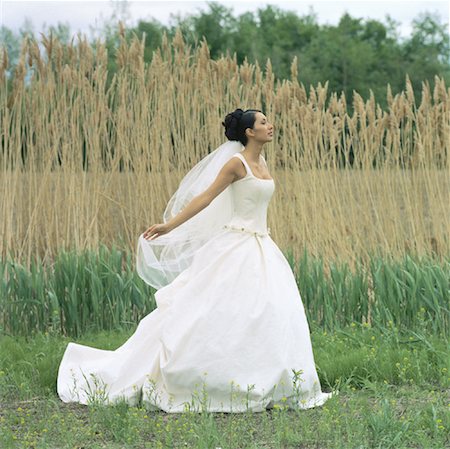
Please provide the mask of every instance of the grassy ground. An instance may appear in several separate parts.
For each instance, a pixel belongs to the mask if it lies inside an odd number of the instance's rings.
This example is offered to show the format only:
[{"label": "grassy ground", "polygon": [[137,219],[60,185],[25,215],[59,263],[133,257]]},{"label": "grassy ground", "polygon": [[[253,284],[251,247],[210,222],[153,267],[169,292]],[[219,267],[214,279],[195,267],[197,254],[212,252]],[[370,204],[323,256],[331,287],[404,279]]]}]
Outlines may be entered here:
[{"label": "grassy ground", "polygon": [[[311,323],[315,359],[323,390],[340,389],[339,395],[330,399],[324,406],[306,410],[276,408],[267,412],[238,414],[202,413],[166,414],[120,404],[114,406],[63,404],[56,395],[55,384],[58,365],[69,339],[57,335],[40,334],[28,339],[4,336],[0,340],[0,448],[11,448],[220,448],[443,448],[450,447],[449,431],[450,427],[450,361],[448,343],[442,336],[425,335],[419,331],[400,331],[395,328],[373,328],[356,324],[330,334],[322,331]],[[114,349],[129,337],[133,330],[112,333],[108,332],[86,335],[77,342],[107,349]]]}]

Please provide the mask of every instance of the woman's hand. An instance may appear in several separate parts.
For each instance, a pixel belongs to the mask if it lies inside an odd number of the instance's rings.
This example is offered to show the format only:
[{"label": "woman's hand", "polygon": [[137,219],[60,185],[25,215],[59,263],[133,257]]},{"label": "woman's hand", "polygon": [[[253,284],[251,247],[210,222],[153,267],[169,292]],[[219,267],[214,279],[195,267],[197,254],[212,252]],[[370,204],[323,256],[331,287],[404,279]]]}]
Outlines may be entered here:
[{"label": "woman's hand", "polygon": [[171,231],[171,230],[170,226],[166,223],[162,224],[155,224],[151,226],[145,231],[143,235],[145,239],[149,240],[153,240],[153,239],[158,237],[158,236],[166,234]]}]

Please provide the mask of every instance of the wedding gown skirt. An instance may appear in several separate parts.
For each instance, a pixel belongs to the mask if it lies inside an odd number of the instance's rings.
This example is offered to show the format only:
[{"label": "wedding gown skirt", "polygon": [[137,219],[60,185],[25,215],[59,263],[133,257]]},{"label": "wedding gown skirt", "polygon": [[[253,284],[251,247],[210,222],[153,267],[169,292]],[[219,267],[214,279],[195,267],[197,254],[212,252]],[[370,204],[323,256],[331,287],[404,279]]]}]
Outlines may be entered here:
[{"label": "wedding gown skirt", "polygon": [[[248,176],[230,185],[235,191],[236,215],[230,224],[198,250],[191,266],[155,294],[157,308],[141,320],[134,334],[120,347],[114,351],[97,349],[74,343],[68,344],[59,368],[57,390],[62,401],[86,404],[98,399],[110,403],[123,399],[131,405],[143,404],[148,408],[172,413],[206,409],[212,412],[262,411],[276,404],[289,405],[305,409],[321,405],[333,394],[322,392],[315,365],[307,319],[293,273],[285,257],[269,235],[266,225],[267,206],[274,189],[273,180],[264,180],[254,177],[244,159]],[[138,244],[144,254],[147,242],[141,234]]]}]

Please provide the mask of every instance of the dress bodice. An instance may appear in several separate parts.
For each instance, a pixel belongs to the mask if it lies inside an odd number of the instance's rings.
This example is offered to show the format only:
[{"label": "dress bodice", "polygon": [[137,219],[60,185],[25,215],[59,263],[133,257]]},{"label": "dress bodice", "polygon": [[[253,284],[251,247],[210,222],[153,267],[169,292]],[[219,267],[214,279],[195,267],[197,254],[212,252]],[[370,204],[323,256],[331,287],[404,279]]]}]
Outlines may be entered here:
[{"label": "dress bodice", "polygon": [[254,176],[248,164],[242,154],[237,153],[232,156],[237,157],[241,160],[245,167],[247,172],[246,176],[232,183],[230,187],[232,191],[234,207],[233,216],[229,225],[230,227],[253,232],[258,232],[263,234],[267,234],[267,211],[270,200],[274,192],[275,187],[273,179],[264,179]]}]

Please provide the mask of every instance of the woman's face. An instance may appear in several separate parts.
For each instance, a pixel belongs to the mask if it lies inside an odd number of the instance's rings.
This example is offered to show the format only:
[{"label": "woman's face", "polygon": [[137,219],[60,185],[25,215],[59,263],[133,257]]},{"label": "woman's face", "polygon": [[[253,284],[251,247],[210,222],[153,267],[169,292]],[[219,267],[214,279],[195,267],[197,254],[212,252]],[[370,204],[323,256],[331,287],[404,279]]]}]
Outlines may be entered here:
[{"label": "woman's face", "polygon": [[257,141],[263,143],[272,141],[273,137],[273,132],[274,126],[268,120],[264,114],[260,112],[255,112],[255,121],[253,129],[247,129],[252,132],[249,137],[253,137]]}]

